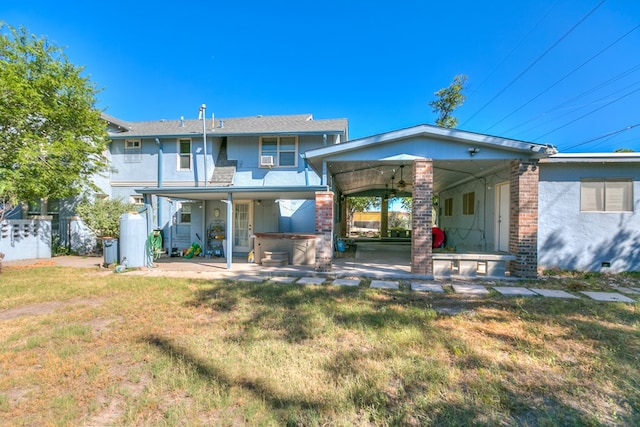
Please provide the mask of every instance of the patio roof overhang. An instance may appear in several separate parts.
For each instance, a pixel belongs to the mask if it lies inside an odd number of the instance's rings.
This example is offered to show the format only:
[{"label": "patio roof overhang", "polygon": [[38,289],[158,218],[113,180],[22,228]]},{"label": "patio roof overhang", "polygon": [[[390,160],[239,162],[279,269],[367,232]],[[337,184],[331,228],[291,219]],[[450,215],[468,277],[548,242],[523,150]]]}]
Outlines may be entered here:
[{"label": "patio roof overhang", "polygon": [[300,200],[315,199],[316,192],[328,191],[328,186],[298,186],[258,187],[202,187],[149,187],[136,189],[137,193],[145,195],[153,195],[175,199],[190,200],[226,200],[230,193],[233,198],[250,199],[248,200],[265,199],[269,200],[284,199]]},{"label": "patio roof overhang", "polygon": [[397,196],[410,196],[412,192],[412,164],[415,159],[429,159],[433,161],[433,189],[435,193],[471,180],[508,168],[511,161],[517,159],[529,161],[544,158],[556,152],[553,146],[514,140],[452,129],[448,129],[427,125],[420,125],[409,128],[310,150],[303,156],[310,166],[319,173],[325,174],[325,178],[343,195],[352,196],[383,196],[393,189]]}]

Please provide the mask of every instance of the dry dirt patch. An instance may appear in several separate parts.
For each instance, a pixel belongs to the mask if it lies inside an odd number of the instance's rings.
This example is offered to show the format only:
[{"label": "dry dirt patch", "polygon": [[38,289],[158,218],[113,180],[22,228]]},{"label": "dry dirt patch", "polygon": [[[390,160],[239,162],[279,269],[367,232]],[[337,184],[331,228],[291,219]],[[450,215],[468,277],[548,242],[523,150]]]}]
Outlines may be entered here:
[{"label": "dry dirt patch", "polygon": [[103,304],[106,298],[77,298],[66,301],[57,301],[34,304],[27,305],[6,310],[0,312],[0,320],[8,320],[24,316],[34,316],[50,314],[57,310],[70,306],[77,305],[93,307],[97,307]]}]

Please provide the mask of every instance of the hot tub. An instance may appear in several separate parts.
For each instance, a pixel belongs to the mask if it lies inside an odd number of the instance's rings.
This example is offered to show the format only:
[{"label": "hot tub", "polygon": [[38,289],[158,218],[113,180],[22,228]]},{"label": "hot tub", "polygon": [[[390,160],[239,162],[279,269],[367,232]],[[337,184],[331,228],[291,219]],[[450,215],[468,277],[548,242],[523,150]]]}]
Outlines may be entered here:
[{"label": "hot tub", "polygon": [[265,257],[263,253],[267,251],[274,252],[288,252],[288,264],[299,265],[315,265],[316,250],[315,249],[316,234],[266,232],[264,233],[255,233],[254,249],[255,263],[261,264]]}]

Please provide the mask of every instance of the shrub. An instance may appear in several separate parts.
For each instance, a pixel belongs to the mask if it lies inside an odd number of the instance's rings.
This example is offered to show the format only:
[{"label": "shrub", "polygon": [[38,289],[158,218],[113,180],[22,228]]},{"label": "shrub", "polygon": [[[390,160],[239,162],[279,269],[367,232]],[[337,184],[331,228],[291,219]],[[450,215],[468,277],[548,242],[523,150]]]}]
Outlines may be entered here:
[{"label": "shrub", "polygon": [[119,237],[120,227],[120,218],[122,214],[132,211],[137,211],[135,204],[125,202],[121,199],[97,199],[93,201],[86,198],[77,205],[76,212],[86,225],[90,229],[99,237]]}]

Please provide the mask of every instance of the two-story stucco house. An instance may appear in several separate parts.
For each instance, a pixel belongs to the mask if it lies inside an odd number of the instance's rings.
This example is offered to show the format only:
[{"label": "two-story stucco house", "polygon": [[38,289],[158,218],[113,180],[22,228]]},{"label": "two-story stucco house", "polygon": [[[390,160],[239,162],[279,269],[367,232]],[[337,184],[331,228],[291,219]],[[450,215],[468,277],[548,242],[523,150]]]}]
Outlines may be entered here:
[{"label": "two-story stucco house", "polygon": [[[336,239],[345,236],[346,224],[345,202],[352,196],[380,196],[382,208],[382,237],[387,236],[387,213],[390,195],[413,197],[410,230],[403,243],[408,246],[407,261],[413,274],[440,277],[457,275],[477,277],[504,276],[535,277],[540,269],[553,268],[609,272],[640,271],[640,155],[636,153],[599,153],[559,154],[553,146],[427,125],[421,125],[349,141],[347,119],[317,120],[308,115],[264,116],[222,119],[126,122],[105,115],[111,139],[108,155],[114,170],[98,182],[105,195],[139,203],[146,213],[148,230],[162,229],[164,247],[169,254],[198,242],[207,253],[221,248],[229,268],[233,253],[244,255],[254,249],[256,262],[262,262],[262,251],[275,250],[285,252],[291,264],[313,264],[319,269],[331,269]],[[444,231],[445,243],[440,247],[433,247],[432,225]]]},{"label": "two-story stucco house", "polygon": [[109,178],[110,196],[148,205],[152,211],[153,227],[163,230],[164,245],[170,252],[186,248],[196,242],[208,252],[224,243],[224,253],[247,253],[253,248],[256,234],[274,232],[307,235],[315,233],[315,192],[327,190],[327,186],[322,186],[319,175],[306,164],[303,154],[308,150],[341,143],[347,139],[347,119],[315,120],[311,114],[285,116],[258,116],[239,118],[126,122],[105,115],[111,140],[109,153],[113,171]]}]

